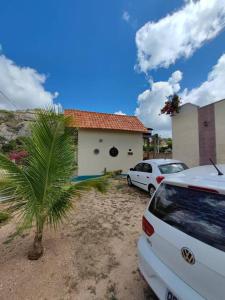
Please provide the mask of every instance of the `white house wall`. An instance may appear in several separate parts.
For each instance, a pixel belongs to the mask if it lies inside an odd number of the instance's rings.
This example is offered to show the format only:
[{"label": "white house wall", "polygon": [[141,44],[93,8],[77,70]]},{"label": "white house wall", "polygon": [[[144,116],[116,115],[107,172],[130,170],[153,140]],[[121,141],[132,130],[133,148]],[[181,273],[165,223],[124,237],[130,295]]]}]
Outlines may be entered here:
[{"label": "white house wall", "polygon": [[[128,132],[119,132],[107,130],[97,130],[79,129],[78,136],[78,176],[93,175],[101,175],[104,171],[105,167],[107,171],[117,170],[121,169],[125,173],[138,162],[143,159],[143,137],[142,133]],[[119,153],[117,157],[110,156],[109,151],[114,145],[119,151]],[[129,149],[131,149],[134,155],[128,155]],[[99,149],[99,154],[95,154],[94,151],[95,149]]]}]

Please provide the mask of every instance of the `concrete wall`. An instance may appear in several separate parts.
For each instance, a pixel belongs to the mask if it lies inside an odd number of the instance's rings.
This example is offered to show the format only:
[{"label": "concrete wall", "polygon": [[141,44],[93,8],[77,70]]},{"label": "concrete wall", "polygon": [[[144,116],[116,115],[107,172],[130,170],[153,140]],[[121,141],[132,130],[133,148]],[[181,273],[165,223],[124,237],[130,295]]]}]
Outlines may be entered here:
[{"label": "concrete wall", "polygon": [[172,118],[172,127],[173,149],[173,158],[180,160],[186,163],[190,167],[199,165],[199,146],[198,123],[198,106],[194,105],[188,103],[182,106],[180,112]]},{"label": "concrete wall", "polygon": [[199,108],[198,113],[199,143],[199,147],[200,165],[206,165],[210,164],[210,159],[211,159],[215,162],[217,161],[216,152],[216,142],[215,123],[215,119],[214,106],[215,105],[212,104]]},{"label": "concrete wall", "polygon": [[[79,129],[78,136],[78,176],[91,175],[98,175],[102,174],[105,168],[110,171],[122,169],[124,174],[139,161],[143,159],[143,140],[142,133],[126,132],[121,132],[106,130],[95,130]],[[109,151],[114,145],[119,151],[119,153],[117,157],[110,156]],[[99,154],[94,154],[94,149],[99,149]],[[134,155],[128,155],[129,149],[131,149]]]},{"label": "concrete wall", "polygon": [[225,102],[224,100],[222,101],[216,102],[214,105],[215,118],[215,122],[216,140],[216,151],[217,163],[225,163]]}]

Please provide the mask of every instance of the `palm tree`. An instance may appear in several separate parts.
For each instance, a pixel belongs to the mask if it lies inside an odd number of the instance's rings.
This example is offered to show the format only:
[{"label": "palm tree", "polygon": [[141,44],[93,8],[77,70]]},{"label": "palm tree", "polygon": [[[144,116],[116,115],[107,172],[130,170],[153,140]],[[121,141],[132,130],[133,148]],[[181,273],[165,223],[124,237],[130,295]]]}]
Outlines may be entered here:
[{"label": "palm tree", "polygon": [[92,187],[98,188],[100,191],[104,191],[106,186],[106,179],[101,179],[88,181],[75,184],[71,183],[71,177],[73,173],[75,164],[74,159],[74,141],[73,136],[68,128],[70,120],[62,114],[58,114],[52,109],[49,110],[40,110],[37,114],[36,120],[31,127],[31,136],[26,138],[24,142],[24,149],[28,154],[23,166],[17,165],[2,154],[0,154],[0,167],[5,171],[1,173],[5,175],[0,176],[0,197],[5,197],[9,203],[12,211],[19,213],[20,219],[20,228],[28,228],[35,224],[35,232],[34,241],[31,249],[28,254],[29,259],[37,259],[43,255],[43,246],[42,241],[44,228],[46,224],[56,228],[59,223],[67,216],[69,211],[72,207],[72,199],[74,195],[79,196],[82,191]]}]

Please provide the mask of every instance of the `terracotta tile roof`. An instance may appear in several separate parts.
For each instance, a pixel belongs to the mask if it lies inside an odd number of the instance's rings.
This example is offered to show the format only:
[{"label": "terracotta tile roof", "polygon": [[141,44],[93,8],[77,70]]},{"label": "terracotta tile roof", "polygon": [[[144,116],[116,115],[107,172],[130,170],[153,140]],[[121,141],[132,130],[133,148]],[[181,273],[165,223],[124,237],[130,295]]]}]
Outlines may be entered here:
[{"label": "terracotta tile roof", "polygon": [[72,118],[71,126],[74,127],[90,129],[102,129],[117,130],[128,131],[141,132],[145,133],[147,130],[138,118],[134,116],[121,115],[102,113],[90,112],[86,111],[74,110],[65,110],[64,113],[67,116],[71,116]]}]

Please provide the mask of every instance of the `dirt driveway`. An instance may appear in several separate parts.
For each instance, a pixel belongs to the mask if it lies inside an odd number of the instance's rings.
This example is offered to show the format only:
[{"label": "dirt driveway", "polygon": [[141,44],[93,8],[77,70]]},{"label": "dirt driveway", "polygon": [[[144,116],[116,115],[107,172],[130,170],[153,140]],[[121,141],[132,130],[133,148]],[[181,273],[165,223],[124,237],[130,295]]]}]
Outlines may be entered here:
[{"label": "dirt driveway", "polygon": [[39,261],[27,261],[26,253],[32,240],[32,234],[25,234],[8,243],[4,243],[14,227],[13,220],[8,224],[0,228],[0,300],[29,299],[55,299],[96,300],[144,300],[155,299],[150,290],[138,273],[137,266],[136,243],[141,230],[141,218],[149,198],[147,194],[135,188],[128,188],[124,180],[113,180],[110,190],[105,194],[92,191],[76,201],[75,208],[67,222],[59,228],[57,232],[47,231],[44,238],[45,254]]}]

